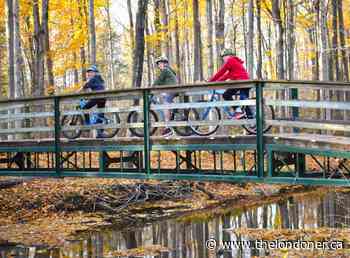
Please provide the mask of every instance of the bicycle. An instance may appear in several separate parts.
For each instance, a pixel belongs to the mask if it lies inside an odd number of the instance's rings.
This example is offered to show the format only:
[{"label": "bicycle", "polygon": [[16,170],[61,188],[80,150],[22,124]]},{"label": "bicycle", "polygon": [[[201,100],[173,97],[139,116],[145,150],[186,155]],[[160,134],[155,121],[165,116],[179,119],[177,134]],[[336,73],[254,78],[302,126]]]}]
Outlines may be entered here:
[{"label": "bicycle", "polygon": [[[218,130],[219,126],[219,121],[221,120],[222,116],[220,109],[217,107],[205,107],[203,108],[190,108],[188,116],[190,127],[195,134],[201,136],[208,136],[214,134]],[[249,134],[256,134],[256,126],[255,122],[256,116],[256,106],[240,106],[245,116],[240,119],[251,119],[253,123],[249,124],[241,125]],[[275,119],[275,114],[274,110],[272,106],[267,106],[263,105],[264,111],[264,117],[268,119]],[[208,102],[215,102],[220,101],[220,95],[215,89],[210,96]],[[232,107],[224,106],[223,111],[231,120],[235,113],[235,112],[230,110]],[[199,121],[209,121],[212,123],[209,125],[198,125],[192,126],[193,122],[197,122]],[[266,132],[270,130],[272,126],[268,126],[264,125],[263,132]]]},{"label": "bicycle", "polygon": [[[88,115],[90,120],[87,124],[83,113],[79,114],[69,115],[63,115],[61,122],[62,127],[69,126],[82,126],[86,125],[105,124],[120,124],[120,118],[118,113],[93,113]],[[75,139],[81,136],[82,130],[81,128],[71,129],[72,130],[67,129],[62,131],[62,133],[66,138],[71,139]],[[111,138],[115,136],[118,132],[120,128],[111,127],[96,130],[103,130],[102,138]],[[80,104],[76,106],[76,110],[83,110],[83,108],[88,101],[82,98],[79,103]]]},{"label": "bicycle", "polygon": [[[188,109],[170,109],[170,121],[181,121],[188,122]],[[128,114],[127,121],[129,123],[143,123],[144,121],[143,112],[133,111]],[[161,121],[165,121],[165,116],[164,111],[160,110],[156,112],[153,110],[149,110],[150,122],[151,125],[156,122]],[[172,126],[175,133],[181,136],[189,136],[193,134],[192,129],[188,126]],[[132,135],[139,137],[144,137],[144,131],[143,127],[141,128],[131,128],[129,129]],[[150,104],[159,104],[161,103],[158,97],[152,95],[150,99]],[[151,136],[155,134],[158,128],[159,127],[150,127],[150,134]],[[193,111],[194,116],[196,111]],[[178,97],[180,96],[175,96]]]}]

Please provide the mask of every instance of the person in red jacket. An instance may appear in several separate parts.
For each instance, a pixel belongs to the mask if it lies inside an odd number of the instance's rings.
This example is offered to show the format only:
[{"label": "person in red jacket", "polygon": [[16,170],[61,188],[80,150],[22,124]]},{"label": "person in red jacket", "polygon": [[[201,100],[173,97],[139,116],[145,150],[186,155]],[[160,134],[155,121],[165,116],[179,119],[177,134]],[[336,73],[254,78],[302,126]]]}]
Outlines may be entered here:
[{"label": "person in red jacket", "polygon": [[[243,65],[244,62],[239,58],[235,56],[234,52],[230,49],[226,49],[222,51],[221,56],[224,61],[224,63],[216,74],[211,77],[208,81],[211,82],[217,81],[236,80],[248,80],[249,76]],[[249,89],[236,89],[228,89],[224,92],[223,96],[224,100],[231,101],[233,100],[233,96],[238,94],[238,90],[240,95],[240,100],[244,100],[249,98]],[[234,119],[240,119],[245,115],[239,106],[235,110]]]}]

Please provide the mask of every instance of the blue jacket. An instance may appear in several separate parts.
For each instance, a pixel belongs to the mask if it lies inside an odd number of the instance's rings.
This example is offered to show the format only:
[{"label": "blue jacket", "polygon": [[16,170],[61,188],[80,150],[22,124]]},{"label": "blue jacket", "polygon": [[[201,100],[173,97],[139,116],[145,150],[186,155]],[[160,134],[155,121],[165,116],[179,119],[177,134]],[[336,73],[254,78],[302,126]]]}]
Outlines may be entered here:
[{"label": "blue jacket", "polygon": [[105,85],[104,81],[101,76],[102,75],[96,75],[90,79],[84,86],[83,88],[85,89],[89,88],[93,91],[100,91],[105,90]]}]

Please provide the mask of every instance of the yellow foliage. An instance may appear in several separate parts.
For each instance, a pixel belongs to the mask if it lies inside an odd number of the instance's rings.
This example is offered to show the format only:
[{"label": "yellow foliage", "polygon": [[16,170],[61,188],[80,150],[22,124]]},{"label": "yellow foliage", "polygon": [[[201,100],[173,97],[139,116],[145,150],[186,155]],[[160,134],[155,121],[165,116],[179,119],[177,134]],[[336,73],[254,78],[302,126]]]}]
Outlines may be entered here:
[{"label": "yellow foliage", "polygon": [[63,94],[74,93],[78,91],[82,86],[83,85],[79,83],[77,84],[73,84],[68,86],[62,90],[62,92]]}]

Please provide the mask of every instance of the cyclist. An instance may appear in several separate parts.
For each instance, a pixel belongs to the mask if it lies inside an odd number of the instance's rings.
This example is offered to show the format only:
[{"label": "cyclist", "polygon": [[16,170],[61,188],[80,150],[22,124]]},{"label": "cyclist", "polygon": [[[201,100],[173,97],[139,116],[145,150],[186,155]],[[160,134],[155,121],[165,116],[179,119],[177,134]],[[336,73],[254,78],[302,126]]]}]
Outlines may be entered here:
[{"label": "cyclist", "polygon": [[[103,79],[99,72],[99,71],[95,65],[91,65],[87,70],[87,81],[82,88],[82,90],[86,90],[89,89],[92,91],[101,91],[105,90],[105,84]],[[86,103],[82,108],[83,109],[89,109],[95,106],[97,106],[97,108],[105,108],[106,103],[106,99],[104,98],[96,98],[94,99],[89,99]],[[97,134],[96,138],[103,138],[103,129],[97,129]],[[85,118],[85,122],[86,124],[90,124],[90,119],[89,114],[84,114]],[[99,116],[103,119],[104,118],[104,114],[99,112]]]},{"label": "cyclist", "polygon": [[[208,81],[211,82],[217,81],[236,80],[248,80],[249,76],[243,65],[244,62],[239,58],[235,56],[234,50],[228,49],[224,49],[220,54],[224,61],[224,63],[216,74],[211,77]],[[232,101],[234,95],[237,95],[238,90],[240,95],[240,100],[244,100],[249,98],[249,89],[232,89],[228,89],[224,92],[223,96],[224,100],[228,101]],[[239,119],[245,116],[240,107],[236,107],[233,119]]]},{"label": "cyclist", "polygon": [[[173,85],[177,84],[177,80],[175,71],[169,66],[169,62],[167,58],[165,57],[158,57],[155,62],[160,71],[158,78],[154,81],[153,85],[156,86],[169,85]],[[172,93],[162,93],[162,97],[164,105],[165,104],[169,104],[173,103],[173,99],[175,98],[176,94]],[[168,136],[172,134],[173,132],[171,128],[167,127],[165,127],[162,132],[163,137],[164,136]],[[168,110],[164,110],[165,123],[166,122],[170,121],[171,112]]]}]

